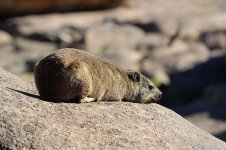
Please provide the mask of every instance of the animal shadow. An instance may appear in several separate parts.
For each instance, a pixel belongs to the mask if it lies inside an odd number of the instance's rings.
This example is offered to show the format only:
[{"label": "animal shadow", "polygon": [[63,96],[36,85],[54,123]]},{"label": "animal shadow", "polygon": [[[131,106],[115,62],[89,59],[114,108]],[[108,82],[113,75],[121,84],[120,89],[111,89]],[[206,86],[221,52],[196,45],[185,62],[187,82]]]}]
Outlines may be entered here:
[{"label": "animal shadow", "polygon": [[35,98],[41,100],[46,101],[48,100],[43,99],[41,96],[30,93],[23,91],[15,89],[14,89],[7,87],[9,89],[18,93],[22,94],[26,96]]},{"label": "animal shadow", "polygon": [[50,99],[46,99],[38,95],[37,95],[23,91],[15,89],[14,89],[7,87],[9,89],[13,91],[17,92],[26,96],[31,97],[38,99],[42,101],[48,102],[59,103],[67,103],[76,104],[80,104],[80,101],[78,99],[74,99],[71,101],[66,102],[64,101],[54,101]]}]

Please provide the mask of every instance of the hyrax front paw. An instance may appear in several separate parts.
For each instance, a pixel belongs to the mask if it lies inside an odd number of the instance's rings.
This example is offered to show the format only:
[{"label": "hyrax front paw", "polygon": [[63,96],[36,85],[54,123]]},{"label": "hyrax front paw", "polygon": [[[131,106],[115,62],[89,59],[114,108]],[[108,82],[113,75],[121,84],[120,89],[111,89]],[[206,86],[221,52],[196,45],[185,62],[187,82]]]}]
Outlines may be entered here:
[{"label": "hyrax front paw", "polygon": [[80,100],[82,101],[79,102],[83,103],[87,103],[95,101],[95,98],[87,97],[84,98]]}]

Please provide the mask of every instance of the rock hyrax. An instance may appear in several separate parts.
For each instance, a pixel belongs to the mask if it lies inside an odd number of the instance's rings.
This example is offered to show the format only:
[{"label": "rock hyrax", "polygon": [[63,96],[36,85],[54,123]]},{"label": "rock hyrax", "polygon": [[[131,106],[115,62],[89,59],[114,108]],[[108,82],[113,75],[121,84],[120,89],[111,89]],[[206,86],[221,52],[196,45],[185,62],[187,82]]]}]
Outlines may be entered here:
[{"label": "rock hyrax", "polygon": [[161,93],[159,89],[148,79],[139,73],[131,71],[125,71],[106,61],[92,55],[87,52],[80,50],[69,48],[60,49],[44,58],[38,62],[35,68],[35,82],[38,90],[41,97],[50,101],[59,102],[79,102],[102,101],[125,101],[141,103],[148,103],[156,101],[161,97]]}]

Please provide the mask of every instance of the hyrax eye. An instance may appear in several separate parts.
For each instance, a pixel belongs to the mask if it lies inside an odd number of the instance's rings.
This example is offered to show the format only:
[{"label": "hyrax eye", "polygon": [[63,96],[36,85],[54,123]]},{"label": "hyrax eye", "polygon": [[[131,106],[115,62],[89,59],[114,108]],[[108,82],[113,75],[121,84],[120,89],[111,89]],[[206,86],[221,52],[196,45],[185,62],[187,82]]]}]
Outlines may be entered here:
[{"label": "hyrax eye", "polygon": [[149,85],[148,88],[150,90],[151,90],[155,87],[153,85]]}]

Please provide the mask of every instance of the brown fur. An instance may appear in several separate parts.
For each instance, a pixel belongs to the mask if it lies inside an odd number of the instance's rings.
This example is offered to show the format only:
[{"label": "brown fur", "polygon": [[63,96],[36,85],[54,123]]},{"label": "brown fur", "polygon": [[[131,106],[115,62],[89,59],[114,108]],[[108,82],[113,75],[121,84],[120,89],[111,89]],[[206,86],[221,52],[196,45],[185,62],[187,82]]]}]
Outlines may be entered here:
[{"label": "brown fur", "polygon": [[128,71],[124,71],[108,62],[103,60],[88,53],[84,51],[70,48],[65,49],[58,50],[41,60],[39,62],[36,66],[35,71],[35,81],[36,85],[41,97],[56,102],[81,102],[82,99],[89,98],[93,98],[97,101],[126,101],[142,103],[147,103],[152,102],[158,100],[162,93],[157,89],[152,82],[142,75],[136,72]]}]

